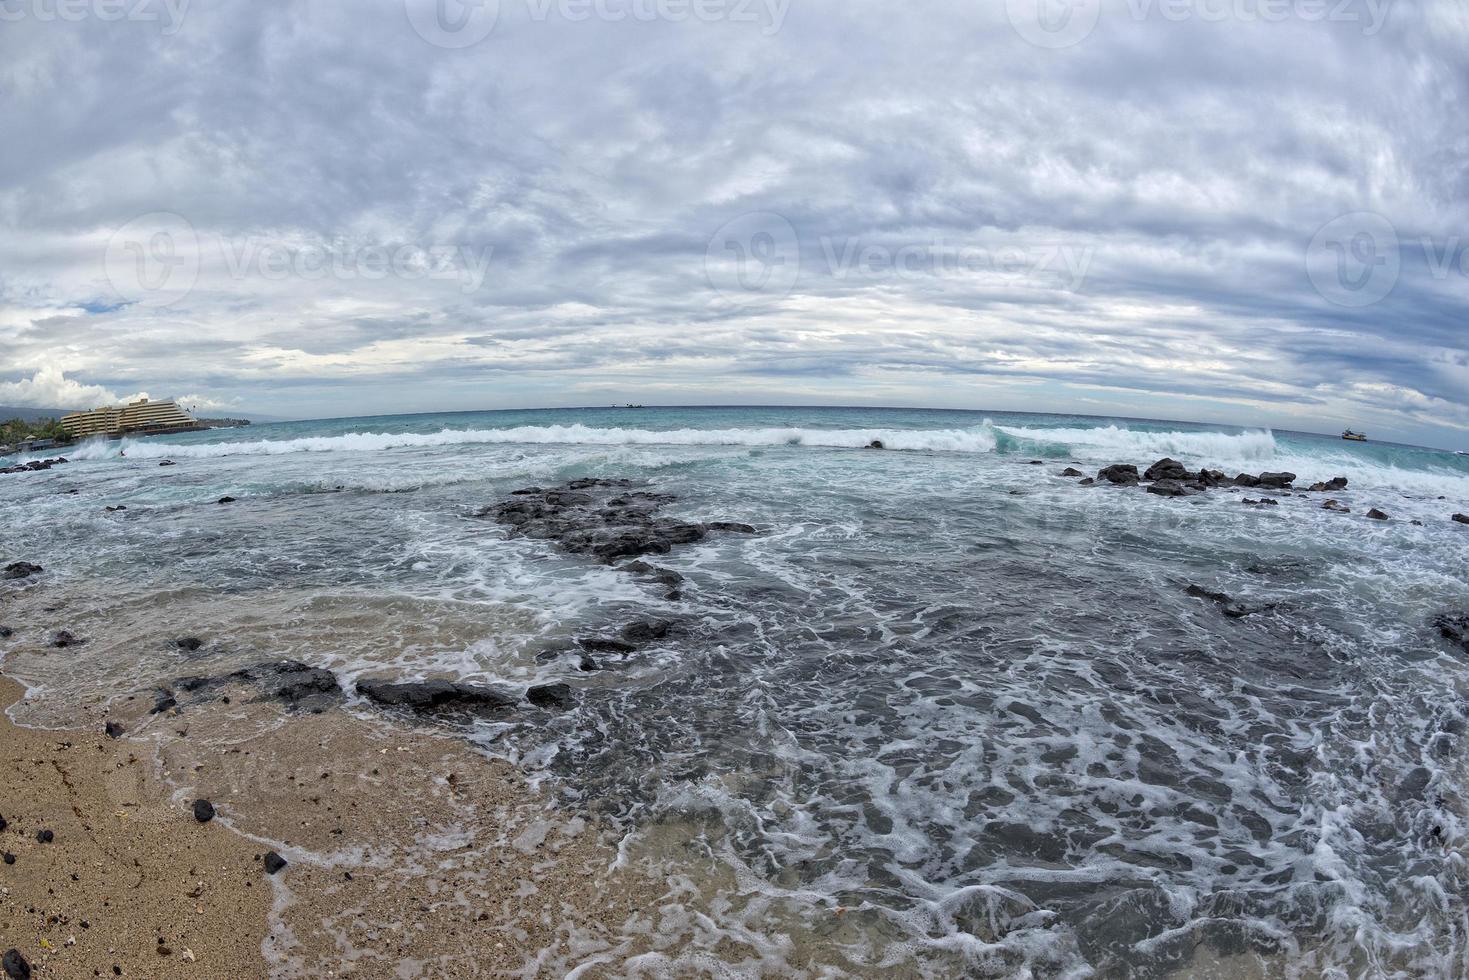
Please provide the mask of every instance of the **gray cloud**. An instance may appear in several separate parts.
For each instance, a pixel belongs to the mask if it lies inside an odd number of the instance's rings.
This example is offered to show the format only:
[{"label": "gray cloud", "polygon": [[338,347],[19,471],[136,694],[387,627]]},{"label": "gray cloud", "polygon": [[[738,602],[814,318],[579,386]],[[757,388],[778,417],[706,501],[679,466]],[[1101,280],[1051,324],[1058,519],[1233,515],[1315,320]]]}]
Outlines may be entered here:
[{"label": "gray cloud", "polygon": [[[1005,4],[890,5],[793,0],[778,23],[572,20],[525,0],[501,0],[493,32],[462,51],[436,47],[414,33],[402,4],[245,6],[194,0],[171,36],[154,23],[6,21],[0,42],[0,383],[21,383],[43,370],[111,390],[179,391],[296,414],[660,400],[806,400],[1157,413],[1160,401],[1179,417],[1326,429],[1347,424],[1437,444],[1469,444],[1465,332],[1469,275],[1454,262],[1469,235],[1469,135],[1460,118],[1469,90],[1469,16],[1455,0],[1397,0],[1374,32],[1366,0],[1341,7],[1361,20],[1137,17],[1141,0],[1104,0],[1093,32],[1057,51],[1031,46],[1005,18]],[[1342,214],[1380,213],[1396,232],[1399,271],[1392,291],[1370,306],[1307,275],[1312,237]],[[757,212],[779,216],[770,267],[746,255],[749,274],[771,273],[775,289],[752,293],[717,232]],[[129,271],[139,261],[185,258],[191,287],[164,306]],[[148,213],[179,214],[193,236],[156,255]],[[377,272],[401,248],[488,258]],[[736,249],[762,246],[758,217],[736,225]]]}]

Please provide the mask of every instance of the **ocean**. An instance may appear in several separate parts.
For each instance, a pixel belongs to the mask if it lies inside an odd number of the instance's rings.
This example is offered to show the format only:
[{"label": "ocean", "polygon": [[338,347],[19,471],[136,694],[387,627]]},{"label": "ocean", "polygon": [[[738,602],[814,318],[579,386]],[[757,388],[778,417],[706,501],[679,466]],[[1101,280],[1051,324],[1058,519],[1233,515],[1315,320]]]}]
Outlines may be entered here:
[{"label": "ocean", "polygon": [[[564,806],[616,827],[623,859],[676,883],[635,965],[606,950],[585,953],[612,971],[673,976],[1217,976],[1448,977],[1469,975],[1469,867],[1465,867],[1469,652],[1440,637],[1436,617],[1469,610],[1469,528],[1449,518],[1469,509],[1469,458],[1408,446],[1163,421],[899,409],[653,408],[465,413],[293,422],[72,447],[66,466],[0,477],[5,559],[40,562],[50,577],[45,609],[14,590],[0,606],[0,623],[44,622],[89,638],[65,656],[0,639],[5,671],[28,684],[43,714],[147,693],[183,668],[164,636],[209,636],[211,667],[289,656],[342,677],[441,678],[514,687],[569,683],[568,710],[466,722],[456,734],[517,765]],[[485,517],[514,490],[585,478],[620,479],[669,498],[660,514],[685,521],[748,523],[756,533],[715,533],[646,559],[680,580],[675,589]],[[1349,488],[1331,494],[1227,488],[1175,499],[1059,475],[1167,457],[1228,472],[1292,471],[1298,490],[1341,475]],[[671,626],[664,637],[587,661],[576,639],[652,618]]]}]

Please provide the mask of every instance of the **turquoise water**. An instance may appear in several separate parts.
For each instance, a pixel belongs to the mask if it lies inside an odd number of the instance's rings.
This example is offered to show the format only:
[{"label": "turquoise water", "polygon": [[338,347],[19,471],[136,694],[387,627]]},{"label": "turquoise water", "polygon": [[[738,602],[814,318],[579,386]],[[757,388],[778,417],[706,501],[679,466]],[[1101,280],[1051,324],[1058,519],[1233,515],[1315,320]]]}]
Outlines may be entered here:
[{"label": "turquoise water", "polygon": [[[661,408],[470,413],[297,422],[77,447],[64,467],[0,478],[7,555],[47,565],[45,602],[98,639],[68,660],[35,651],[23,630],[4,647],[7,668],[58,701],[127,697],[178,670],[156,640],[174,630],[219,637],[220,657],[294,656],[342,675],[442,676],[512,685],[571,683],[577,707],[550,720],[479,723],[461,734],[521,765],[573,807],[597,812],[622,830],[626,857],[681,883],[657,917],[655,953],[636,964],[645,973],[808,976],[1188,976],[1203,963],[1255,963],[1267,976],[1461,976],[1469,969],[1465,811],[1466,656],[1437,635],[1435,616],[1469,608],[1469,529],[1448,519],[1469,509],[1469,459],[1421,448],[1163,421],[886,409]],[[670,517],[749,522],[758,535],[716,534],[655,559],[685,579],[678,595],[474,515],[515,489],[586,476],[625,477],[674,496]],[[1136,488],[1082,487],[1059,472],[1129,461],[1143,468],[1164,455],[1231,473],[1291,470],[1301,485],[1345,475],[1344,514],[1321,509],[1323,495],[1270,492],[1276,507],[1244,507],[1245,490],[1166,500]],[[677,624],[669,637],[586,672],[571,640],[650,615]],[[1237,620],[1184,591],[1190,583],[1227,593],[1255,612]],[[617,946],[587,953],[619,969]]]}]

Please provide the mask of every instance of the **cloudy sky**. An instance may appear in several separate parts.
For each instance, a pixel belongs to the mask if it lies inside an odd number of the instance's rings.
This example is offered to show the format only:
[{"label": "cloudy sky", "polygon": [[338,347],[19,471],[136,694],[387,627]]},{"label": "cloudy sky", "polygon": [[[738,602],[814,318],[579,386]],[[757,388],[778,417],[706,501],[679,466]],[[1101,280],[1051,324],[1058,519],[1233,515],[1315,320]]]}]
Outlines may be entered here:
[{"label": "cloudy sky", "polygon": [[0,0],[0,405],[85,406],[144,392],[216,411],[293,417],[622,402],[930,405],[1167,417],[1331,431],[1349,425],[1382,436],[1469,450],[1469,11],[1461,0],[532,0],[225,3],[220,0]]}]

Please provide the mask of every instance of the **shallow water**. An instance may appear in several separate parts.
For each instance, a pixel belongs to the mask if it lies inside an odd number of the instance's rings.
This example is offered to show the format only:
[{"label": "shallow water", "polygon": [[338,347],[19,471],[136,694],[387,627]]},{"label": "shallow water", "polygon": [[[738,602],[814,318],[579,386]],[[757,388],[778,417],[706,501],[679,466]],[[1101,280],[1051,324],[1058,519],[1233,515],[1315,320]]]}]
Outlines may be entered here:
[{"label": "shallow water", "polygon": [[[41,588],[8,589],[6,668],[40,689],[57,717],[80,699],[134,697],[169,676],[286,655],[353,676],[446,676],[518,686],[565,680],[579,692],[575,710],[478,724],[466,733],[489,751],[517,761],[564,799],[624,828],[623,860],[658,869],[677,887],[616,946],[585,951],[591,970],[653,975],[1344,976],[1458,976],[1468,972],[1464,797],[1465,661],[1431,627],[1435,614],[1469,607],[1469,530],[1447,520],[1469,506],[1469,460],[1424,449],[1160,422],[888,410],[645,410],[396,417],[271,425],[79,449],[65,467],[0,479],[9,560],[29,558],[48,567]],[[630,477],[679,496],[670,516],[751,522],[760,535],[716,535],[656,560],[688,579],[676,602],[644,580],[518,537],[472,513],[518,487],[588,475]],[[1256,510],[1230,490],[1174,501],[1120,488],[1081,488],[1058,471],[1167,456],[1228,471],[1293,470],[1302,484],[1347,475],[1349,516],[1320,510],[1320,494]],[[679,624],[670,638],[582,672],[571,638],[651,614]],[[1183,592],[1193,582],[1261,610],[1238,620]],[[43,653],[37,641],[57,627],[88,638],[84,646]],[[209,642],[187,658],[166,641],[188,632]],[[1384,524],[1361,516],[1375,505],[1394,517]]]}]

